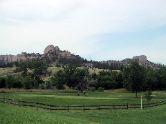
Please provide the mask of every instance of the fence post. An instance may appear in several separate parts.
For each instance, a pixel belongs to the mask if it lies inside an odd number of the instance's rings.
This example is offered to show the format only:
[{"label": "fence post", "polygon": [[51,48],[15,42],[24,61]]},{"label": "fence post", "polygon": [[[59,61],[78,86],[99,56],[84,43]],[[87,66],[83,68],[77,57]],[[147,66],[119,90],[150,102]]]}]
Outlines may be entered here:
[{"label": "fence post", "polygon": [[126,107],[128,110],[128,104],[127,102]]},{"label": "fence post", "polygon": [[143,105],[142,96],[141,94],[141,111],[143,109]]}]

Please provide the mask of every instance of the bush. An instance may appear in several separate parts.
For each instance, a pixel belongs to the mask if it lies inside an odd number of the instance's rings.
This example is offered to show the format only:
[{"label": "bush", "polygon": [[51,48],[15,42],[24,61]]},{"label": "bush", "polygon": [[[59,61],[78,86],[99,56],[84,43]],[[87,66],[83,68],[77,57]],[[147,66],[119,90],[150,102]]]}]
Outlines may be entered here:
[{"label": "bush", "polygon": [[104,88],[103,87],[99,87],[98,90],[99,92],[103,92],[104,90]]},{"label": "bush", "polygon": [[14,78],[15,77],[9,76],[6,77],[6,82],[7,88],[10,88],[8,89],[13,88],[13,82],[15,81]]},{"label": "bush", "polygon": [[95,88],[95,90],[99,87],[100,87],[98,82],[97,79],[92,79],[88,81],[88,87],[91,88]]},{"label": "bush", "polygon": [[45,86],[46,84],[46,89],[53,89],[53,86],[51,82],[50,81],[46,81]]},{"label": "bush", "polygon": [[39,88],[42,89],[46,89],[46,85],[43,83],[41,84],[39,84]]},{"label": "bush", "polygon": [[145,97],[148,103],[152,100],[152,91],[148,90],[145,94]]},{"label": "bush", "polygon": [[23,79],[22,77],[22,81],[25,89],[32,89],[33,87],[33,83],[32,79],[28,77],[24,77]]},{"label": "bush", "polygon": [[90,87],[87,89],[93,92],[97,89],[94,87]]},{"label": "bush", "polygon": [[3,78],[0,78],[0,88],[6,88],[6,82],[5,78],[1,77]]}]

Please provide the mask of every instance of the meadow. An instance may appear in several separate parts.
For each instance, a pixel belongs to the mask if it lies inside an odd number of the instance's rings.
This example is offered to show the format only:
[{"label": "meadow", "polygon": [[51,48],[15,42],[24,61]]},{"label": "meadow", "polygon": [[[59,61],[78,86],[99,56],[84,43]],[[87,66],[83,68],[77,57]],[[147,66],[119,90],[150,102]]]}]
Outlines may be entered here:
[{"label": "meadow", "polygon": [[[81,94],[78,96],[76,91],[72,90],[67,91],[49,90],[45,91],[40,90],[34,91],[25,91],[17,92],[19,91],[2,92],[0,95],[0,97],[12,98],[18,100],[24,100],[29,101],[38,102],[55,105],[103,105],[120,104],[124,104],[128,103],[129,104],[140,103],[140,97],[141,95],[144,96],[144,91],[138,94],[138,98],[136,98],[134,93],[131,93],[126,91],[122,89],[123,90],[118,90],[106,91],[102,92],[96,91],[93,92],[89,91],[86,93],[86,95]],[[166,96],[165,92],[153,92],[153,100],[152,98],[151,102],[156,102],[164,99]],[[147,104],[147,100],[143,96],[143,102]]]},{"label": "meadow", "polygon": [[[166,120],[166,105],[162,105],[157,107],[149,108],[141,110],[141,109],[117,110],[96,110],[84,111],[76,110],[78,111],[73,110],[67,111],[52,111],[34,108],[28,107],[20,107],[8,104],[0,103],[0,124],[57,124],[153,124],[151,123],[160,124],[165,124]],[[93,92],[88,91],[85,97],[82,93],[79,97],[75,91],[69,91],[37,90],[32,90],[28,91],[24,90],[11,90],[7,91],[5,90],[0,92],[0,97],[3,97],[29,101],[33,101],[51,104],[56,105],[68,105],[66,104],[75,105],[80,105],[84,104],[88,105],[113,104],[119,104],[128,102],[129,103],[140,103],[140,96],[145,94],[143,92],[139,94],[139,98],[135,98],[135,93],[130,93],[124,90],[116,90],[100,92],[97,91]],[[165,100],[166,96],[166,92],[162,91],[153,92],[153,101]],[[144,103],[147,102],[145,98],[143,100]]]}]

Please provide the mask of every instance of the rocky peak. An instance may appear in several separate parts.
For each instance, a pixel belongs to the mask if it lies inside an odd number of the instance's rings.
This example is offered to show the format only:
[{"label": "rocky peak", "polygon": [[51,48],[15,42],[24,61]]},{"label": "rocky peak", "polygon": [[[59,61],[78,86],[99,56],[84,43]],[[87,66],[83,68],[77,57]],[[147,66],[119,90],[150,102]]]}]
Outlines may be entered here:
[{"label": "rocky peak", "polygon": [[51,53],[55,54],[59,51],[60,51],[59,47],[57,46],[54,47],[54,45],[48,45],[44,50],[44,54],[50,54]]}]

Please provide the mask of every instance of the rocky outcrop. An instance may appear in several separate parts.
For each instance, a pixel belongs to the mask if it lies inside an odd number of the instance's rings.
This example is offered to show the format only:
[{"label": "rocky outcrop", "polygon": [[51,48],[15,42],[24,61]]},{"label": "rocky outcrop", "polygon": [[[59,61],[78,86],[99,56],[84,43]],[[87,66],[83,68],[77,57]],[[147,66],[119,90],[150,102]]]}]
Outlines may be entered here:
[{"label": "rocky outcrop", "polygon": [[[9,64],[15,62],[24,61],[28,61],[34,59],[45,59],[49,61],[51,63],[56,61],[63,60],[68,61],[68,59],[71,59],[80,60],[81,57],[75,56],[77,55],[72,54],[68,51],[64,51],[60,50],[58,46],[50,45],[49,45],[44,49],[44,53],[43,54],[35,53],[31,53],[31,54],[24,52],[20,54],[16,55],[0,55],[0,66],[8,65]],[[133,58],[125,59],[121,61],[112,60],[99,62],[101,64],[106,64],[113,67],[117,68],[121,68],[122,66],[126,66],[130,64],[132,61],[136,61],[141,65],[147,67],[151,67],[158,68],[162,65],[158,64],[155,64],[147,60],[147,57],[144,55],[140,55],[142,56],[134,56]],[[89,61],[90,65],[86,65],[86,63],[85,62],[85,66],[91,66],[94,64],[90,62]]]},{"label": "rocky outcrop", "polygon": [[70,58],[74,56],[68,51],[61,51],[58,46],[53,47],[55,46],[52,45],[49,45],[45,48],[44,52],[44,56],[48,56],[48,57],[52,56],[56,56],[58,58]]},{"label": "rocky outcrop", "polygon": [[6,65],[10,63],[22,61],[26,61],[34,59],[36,59],[41,58],[39,59],[46,58],[50,59],[55,58],[69,58],[69,59],[74,57],[74,55],[67,51],[61,51],[58,46],[49,45],[44,49],[44,53],[43,54],[35,53],[29,53],[31,54],[24,52],[20,53],[22,54],[14,55],[0,55],[0,66],[2,66]]},{"label": "rocky outcrop", "polygon": [[141,55],[139,56],[135,56],[134,55],[133,60],[137,61],[140,65],[144,65],[148,64],[148,61],[146,56],[145,55]]},{"label": "rocky outcrop", "polygon": [[104,61],[104,63],[106,63],[110,65],[111,66],[118,66],[116,67],[126,66],[130,64],[131,62],[135,61],[139,63],[139,65],[146,67],[159,68],[163,65],[159,64],[156,64],[152,62],[148,61],[147,57],[145,55],[141,55],[139,56],[135,56],[132,58],[125,59],[121,61],[113,61],[115,60]]},{"label": "rocky outcrop", "polygon": [[24,52],[23,53],[16,55],[0,55],[0,66],[8,65],[8,64],[16,62],[24,61],[33,60],[31,59],[41,58],[41,55],[37,53],[38,54],[34,53],[28,54]]},{"label": "rocky outcrop", "polygon": [[50,45],[46,47],[44,51],[45,56],[47,54],[58,54],[60,50],[58,46],[53,47],[55,46],[52,45]]}]

